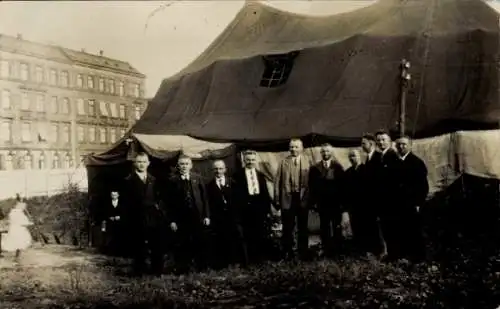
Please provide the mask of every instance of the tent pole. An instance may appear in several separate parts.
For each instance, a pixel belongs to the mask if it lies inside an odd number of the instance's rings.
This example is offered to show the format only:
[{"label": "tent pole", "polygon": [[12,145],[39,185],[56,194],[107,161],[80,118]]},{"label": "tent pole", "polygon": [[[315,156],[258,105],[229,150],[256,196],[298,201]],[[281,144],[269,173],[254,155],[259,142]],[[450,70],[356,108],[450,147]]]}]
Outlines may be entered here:
[{"label": "tent pole", "polygon": [[403,59],[400,66],[401,72],[401,79],[400,100],[400,104],[399,127],[399,135],[404,137],[406,130],[406,92],[408,84],[411,78],[409,71],[410,66],[410,62],[405,59]]}]

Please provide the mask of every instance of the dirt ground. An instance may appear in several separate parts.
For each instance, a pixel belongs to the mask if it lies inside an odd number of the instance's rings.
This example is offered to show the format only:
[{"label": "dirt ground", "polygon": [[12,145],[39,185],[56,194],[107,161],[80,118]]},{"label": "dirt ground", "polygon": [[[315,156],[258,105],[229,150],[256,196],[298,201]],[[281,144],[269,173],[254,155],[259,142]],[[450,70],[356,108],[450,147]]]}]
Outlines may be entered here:
[{"label": "dirt ground", "polygon": [[74,247],[61,245],[44,245],[36,244],[31,248],[24,251],[18,263],[14,262],[14,253],[6,252],[2,253],[3,257],[0,258],[0,269],[13,268],[56,267],[62,267],[68,265],[86,265],[98,262],[101,262],[107,259],[105,256],[94,254],[88,251],[79,250]]}]

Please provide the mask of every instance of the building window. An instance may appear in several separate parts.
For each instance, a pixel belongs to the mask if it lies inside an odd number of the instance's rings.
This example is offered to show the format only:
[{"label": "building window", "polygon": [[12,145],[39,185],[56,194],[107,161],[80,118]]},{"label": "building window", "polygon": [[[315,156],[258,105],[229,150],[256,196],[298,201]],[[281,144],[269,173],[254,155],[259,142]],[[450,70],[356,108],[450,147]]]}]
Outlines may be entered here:
[{"label": "building window", "polygon": [[39,122],[38,125],[38,142],[47,142],[47,141],[50,137],[47,136],[47,123]]},{"label": "building window", "polygon": [[57,85],[58,75],[56,70],[55,69],[51,69],[50,71],[50,75],[49,82],[51,85]]},{"label": "building window", "polygon": [[78,74],[77,77],[77,87],[82,88],[83,88],[83,78],[82,74]]},{"label": "building window", "polygon": [[70,112],[70,106],[69,99],[67,98],[63,98],[62,104],[62,108],[61,110],[63,114],[69,114]]},{"label": "building window", "polygon": [[39,93],[36,97],[36,110],[39,112],[44,112],[45,110],[45,99],[44,95],[40,94]]},{"label": "building window", "polygon": [[1,60],[0,65],[0,71],[1,77],[8,78],[6,77],[11,77],[11,66],[9,61],[7,60]]},{"label": "building window", "polygon": [[1,123],[1,128],[0,137],[3,142],[8,142],[12,141],[12,122],[10,121],[5,121]]},{"label": "building window", "polygon": [[57,143],[59,139],[59,128],[58,124],[52,124],[50,128],[50,140],[55,143]]},{"label": "building window", "polygon": [[89,127],[88,138],[89,136],[89,142],[94,143],[96,140],[96,128],[94,127]]},{"label": "building window", "polygon": [[77,111],[78,115],[85,115],[85,104],[84,99],[80,98],[78,98],[77,101]]},{"label": "building window", "polygon": [[124,104],[120,104],[119,109],[119,118],[124,119],[126,118],[126,106]]},{"label": "building window", "polygon": [[42,152],[41,151],[38,157],[38,168],[41,169],[45,169],[45,154]]},{"label": "building window", "polygon": [[109,91],[111,94],[115,94],[115,84],[114,80],[109,80]]},{"label": "building window", "polygon": [[133,96],[137,98],[140,96],[140,85],[138,84],[133,84]]},{"label": "building window", "polygon": [[107,133],[105,128],[99,128],[99,139],[100,143],[106,143],[107,139],[106,133]]},{"label": "building window", "polygon": [[126,133],[126,129],[122,129],[124,128],[120,129],[120,138],[123,138],[124,137]]},{"label": "building window", "polygon": [[89,89],[93,89],[94,87],[94,77],[92,76],[88,76],[87,79],[87,85]]},{"label": "building window", "polygon": [[138,120],[141,118],[141,107],[137,105],[135,107],[135,119]]},{"label": "building window", "polygon": [[52,157],[52,168],[55,169],[59,169],[60,167],[60,158],[58,153],[57,152],[53,152]]},{"label": "building window", "polygon": [[32,169],[33,159],[32,154],[30,152],[26,151],[23,158],[24,164],[23,168],[28,170]]},{"label": "building window", "polygon": [[8,90],[3,90],[2,92],[2,96],[1,107],[4,109],[10,109],[11,107],[11,92]]},{"label": "building window", "polygon": [[88,100],[88,111],[89,115],[95,116],[96,112],[95,105],[95,100]]},{"label": "building window", "polygon": [[119,94],[120,96],[124,96],[124,82],[120,82],[119,84],[119,88],[118,91],[119,89]]},{"label": "building window", "polygon": [[110,141],[111,143],[115,143],[116,141],[116,129],[114,128],[110,128]]},{"label": "building window", "polygon": [[63,126],[62,139],[63,143],[67,143],[66,144],[70,143],[70,125],[68,124],[64,124]]},{"label": "building window", "polygon": [[263,58],[265,66],[264,72],[260,82],[260,86],[270,88],[277,87],[286,83],[289,77],[293,67],[295,58],[298,54],[298,52],[292,52],[285,54],[264,56]]},{"label": "building window", "polygon": [[105,88],[105,82],[103,78],[100,78],[99,81],[99,91],[104,92]]},{"label": "building window", "polygon": [[58,100],[57,96],[52,96],[51,98],[50,105],[50,109],[51,113],[55,113],[54,114],[58,113],[59,109],[58,104]]},{"label": "building window", "polygon": [[70,154],[66,152],[64,156],[63,168],[70,168],[71,166],[71,158]]},{"label": "building window", "polygon": [[117,104],[113,102],[111,102],[110,105],[111,117],[114,118],[118,118],[118,115]]},{"label": "building window", "polygon": [[66,71],[62,71],[61,74],[61,86],[64,87],[68,87],[69,83],[69,73]]},{"label": "building window", "polygon": [[35,70],[35,74],[36,82],[38,83],[42,83],[44,80],[44,71],[42,67],[40,66],[36,66]]},{"label": "building window", "polygon": [[24,63],[21,63],[20,66],[20,76],[21,80],[26,81],[30,80],[29,79],[29,68],[28,64]]},{"label": "building window", "polygon": [[30,98],[28,93],[26,92],[22,92],[21,95],[21,109],[24,110],[29,110],[31,109]]},{"label": "building window", "polygon": [[5,157],[5,167],[4,165],[3,169],[8,170],[12,170],[13,168],[13,158],[12,154],[8,153]]},{"label": "building window", "polygon": [[82,126],[78,126],[77,130],[77,134],[78,142],[84,142],[85,140],[85,128]]},{"label": "building window", "polygon": [[32,141],[31,130],[31,123],[29,123],[25,122],[27,123],[22,123],[21,128],[21,134],[22,142],[28,142]]},{"label": "building window", "polygon": [[100,115],[105,117],[109,116],[107,105],[107,103],[103,101],[100,101],[99,104]]}]

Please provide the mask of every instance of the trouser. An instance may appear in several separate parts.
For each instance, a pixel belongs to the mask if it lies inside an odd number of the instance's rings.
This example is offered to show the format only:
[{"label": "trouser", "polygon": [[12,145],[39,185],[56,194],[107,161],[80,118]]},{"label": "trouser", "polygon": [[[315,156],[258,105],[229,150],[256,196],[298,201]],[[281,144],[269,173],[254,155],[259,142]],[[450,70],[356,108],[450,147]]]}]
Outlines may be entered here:
[{"label": "trouser", "polygon": [[382,252],[382,246],[379,225],[376,216],[368,210],[357,208],[350,213],[350,221],[353,234],[354,246],[355,251],[362,254],[371,253],[377,255]]},{"label": "trouser", "polygon": [[293,255],[293,249],[295,244],[294,237],[295,226],[297,226],[297,242],[299,254],[303,256],[307,253],[309,240],[308,217],[309,212],[307,208],[301,206],[301,202],[300,193],[293,193],[292,195],[291,204],[289,209],[282,209],[282,223],[283,227],[282,234],[282,244],[285,255]]},{"label": "trouser", "polygon": [[106,226],[107,229],[103,236],[104,236],[104,252],[111,255],[120,255],[124,254],[124,236],[122,227],[121,222],[107,221]]},{"label": "trouser", "polygon": [[261,202],[262,198],[259,196],[251,196],[246,205],[243,205],[240,216],[241,220],[241,229],[244,241],[243,254],[245,264],[257,264],[263,261],[269,253],[270,247],[269,238],[270,240],[270,223],[267,216],[270,212],[270,205],[266,203]]},{"label": "trouser", "polygon": [[320,224],[320,236],[321,242],[325,255],[329,256],[333,254],[335,249],[338,252],[342,243],[342,233],[340,225],[341,219],[341,215],[340,211],[336,208],[329,207],[325,205],[321,205],[319,208]]},{"label": "trouser", "polygon": [[177,271],[181,273],[188,272],[193,265],[199,271],[205,270],[207,268],[208,264],[211,259],[211,255],[209,243],[209,234],[205,227],[198,221],[193,221],[189,222],[178,223],[178,231],[173,232],[174,248],[174,260]]},{"label": "trouser", "polygon": [[235,223],[227,222],[224,224],[220,223],[214,226],[214,235],[212,258],[212,266],[219,269],[227,266],[231,264],[239,263],[243,263],[242,257],[244,252],[243,249],[243,236],[241,231]]},{"label": "trouser", "polygon": [[408,206],[404,205],[400,211],[387,212],[383,215],[381,215],[381,227],[384,239],[386,243],[388,257],[391,259],[396,259],[405,258],[414,261],[421,261],[425,256],[425,246],[421,229],[419,214],[416,211],[415,207]]},{"label": "trouser", "polygon": [[159,228],[149,228],[137,233],[134,241],[133,260],[133,267],[135,271],[141,273],[146,271],[146,260],[149,256],[151,263],[151,271],[155,273],[161,273],[163,270],[163,231]]}]

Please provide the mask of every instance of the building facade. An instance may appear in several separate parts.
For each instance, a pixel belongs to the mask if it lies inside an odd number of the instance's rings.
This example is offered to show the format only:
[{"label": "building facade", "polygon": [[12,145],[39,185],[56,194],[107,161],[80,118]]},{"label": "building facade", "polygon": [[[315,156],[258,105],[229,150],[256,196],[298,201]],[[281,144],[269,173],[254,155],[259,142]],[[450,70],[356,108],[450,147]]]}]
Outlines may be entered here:
[{"label": "building facade", "polygon": [[24,40],[20,36],[16,37],[0,35],[0,170],[21,169],[72,168],[80,165],[85,155],[106,150],[124,136],[130,127],[139,119],[146,107],[147,102],[144,98],[144,86],[145,76],[126,62],[104,57],[102,51],[97,55],[56,46],[36,43]]}]

